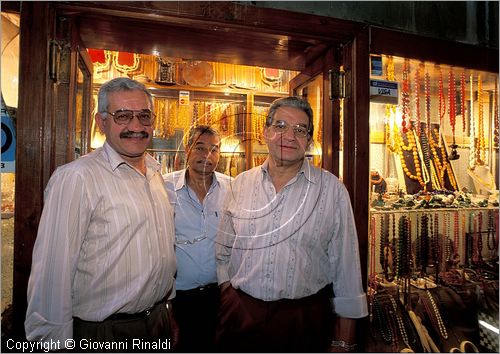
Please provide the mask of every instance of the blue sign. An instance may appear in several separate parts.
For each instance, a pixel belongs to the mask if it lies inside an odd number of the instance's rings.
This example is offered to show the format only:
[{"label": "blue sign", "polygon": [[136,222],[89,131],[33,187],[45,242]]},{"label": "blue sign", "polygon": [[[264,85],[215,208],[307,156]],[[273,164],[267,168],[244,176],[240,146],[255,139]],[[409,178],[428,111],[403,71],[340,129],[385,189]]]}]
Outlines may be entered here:
[{"label": "blue sign", "polygon": [[15,172],[15,151],[16,143],[15,128],[12,120],[6,108],[2,104],[1,115],[1,172]]}]

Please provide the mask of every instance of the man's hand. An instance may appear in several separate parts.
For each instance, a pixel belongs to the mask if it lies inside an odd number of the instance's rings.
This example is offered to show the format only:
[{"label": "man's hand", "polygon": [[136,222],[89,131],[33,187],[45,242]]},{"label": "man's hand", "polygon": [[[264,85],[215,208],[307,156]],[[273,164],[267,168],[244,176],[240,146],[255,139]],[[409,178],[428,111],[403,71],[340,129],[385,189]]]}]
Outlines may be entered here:
[{"label": "man's hand", "polygon": [[222,283],[220,286],[220,291],[221,293],[227,289],[227,288],[231,286],[231,283],[229,281]]}]

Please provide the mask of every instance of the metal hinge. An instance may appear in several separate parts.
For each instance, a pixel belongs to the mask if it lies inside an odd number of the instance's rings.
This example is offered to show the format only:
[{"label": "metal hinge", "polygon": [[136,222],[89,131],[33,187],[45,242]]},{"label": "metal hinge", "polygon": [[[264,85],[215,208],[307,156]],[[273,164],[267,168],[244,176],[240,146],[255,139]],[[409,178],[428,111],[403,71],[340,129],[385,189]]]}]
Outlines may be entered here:
[{"label": "metal hinge", "polygon": [[55,82],[57,82],[57,76],[59,65],[60,57],[61,45],[55,40],[51,40],[50,42],[49,55],[49,78]]},{"label": "metal hinge", "polygon": [[351,97],[351,85],[352,87],[351,78],[351,71],[341,68],[338,70],[329,70],[330,91],[329,96],[330,100],[337,99],[343,99]]}]

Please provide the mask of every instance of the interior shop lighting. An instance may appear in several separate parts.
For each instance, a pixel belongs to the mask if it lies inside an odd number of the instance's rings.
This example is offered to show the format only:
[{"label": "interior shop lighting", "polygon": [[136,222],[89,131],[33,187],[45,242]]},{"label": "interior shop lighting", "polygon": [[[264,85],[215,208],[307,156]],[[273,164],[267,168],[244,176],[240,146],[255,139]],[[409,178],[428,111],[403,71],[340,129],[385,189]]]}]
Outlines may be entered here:
[{"label": "interior shop lighting", "polygon": [[497,334],[500,334],[499,329],[488,323],[482,320],[479,320],[479,324],[491,331]]}]

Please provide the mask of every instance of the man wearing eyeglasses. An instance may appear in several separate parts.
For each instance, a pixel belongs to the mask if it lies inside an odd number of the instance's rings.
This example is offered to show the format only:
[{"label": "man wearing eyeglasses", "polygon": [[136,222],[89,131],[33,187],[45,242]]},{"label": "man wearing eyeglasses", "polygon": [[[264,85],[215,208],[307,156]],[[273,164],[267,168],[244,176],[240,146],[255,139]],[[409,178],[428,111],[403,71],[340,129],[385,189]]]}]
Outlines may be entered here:
[{"label": "man wearing eyeglasses", "polygon": [[173,302],[173,310],[179,326],[179,343],[176,350],[183,352],[214,352],[216,318],[219,302],[219,288],[217,282],[215,255],[215,240],[223,199],[229,188],[230,177],[215,171],[219,161],[221,141],[219,133],[215,128],[205,125],[199,125],[190,129],[185,150],[188,168],[167,174],[164,178],[170,201],[175,209],[176,254],[178,271],[176,277],[176,296]]},{"label": "man wearing eyeglasses", "polygon": [[56,169],[50,179],[45,192],[45,203],[33,252],[33,260],[28,289],[28,307],[25,325],[28,340],[61,343],[59,349],[75,349],[79,351],[150,351],[170,349],[175,343],[175,322],[171,313],[170,299],[175,295],[174,275],[176,270],[173,214],[160,172],[160,165],[145,151],[152,137],[154,117],[151,93],[140,83],[127,78],[116,78],[102,85],[98,94],[98,110],[96,122],[107,138],[104,145],[89,154]]},{"label": "man wearing eyeglasses", "polygon": [[219,350],[239,352],[335,352],[352,351],[356,349],[355,327],[356,319],[367,316],[366,296],[362,287],[358,242],[350,200],[346,189],[334,175],[309,163],[305,156],[308,145],[312,143],[313,127],[313,113],[308,101],[295,97],[289,97],[275,100],[269,109],[263,134],[269,151],[268,159],[261,165],[243,173],[236,177],[225,200],[222,218],[216,241],[216,253],[218,280],[221,287],[221,301],[216,341]]}]

